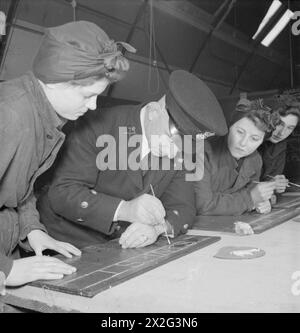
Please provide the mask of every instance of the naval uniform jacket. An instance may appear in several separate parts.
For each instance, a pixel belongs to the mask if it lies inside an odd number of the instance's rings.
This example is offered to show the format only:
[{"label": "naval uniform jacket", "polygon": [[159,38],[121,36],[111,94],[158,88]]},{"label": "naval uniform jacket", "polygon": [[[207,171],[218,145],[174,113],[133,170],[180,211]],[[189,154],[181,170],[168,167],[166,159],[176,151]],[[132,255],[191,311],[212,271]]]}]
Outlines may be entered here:
[{"label": "naval uniform jacket", "polygon": [[261,180],[270,180],[269,176],[282,175],[285,167],[286,160],[287,140],[282,141],[275,144],[269,141],[265,141],[259,148],[258,150],[261,155],[263,162],[263,164],[261,176]]},{"label": "naval uniform jacket", "polygon": [[[161,200],[166,212],[166,218],[173,227],[175,236],[181,233],[185,233],[195,220],[195,207],[194,194],[192,182],[185,182],[184,171],[172,170],[148,170],[144,177],[141,170],[120,170],[119,163],[124,165],[124,159],[119,159],[119,132],[123,143],[134,135],[142,133],[140,118],[141,105],[137,106],[128,105],[115,107],[108,109],[102,109],[98,112],[90,111],[74,123],[74,127],[64,145],[57,163],[53,181],[47,193],[39,197],[38,206],[42,222],[46,225],[49,234],[60,240],[71,242],[76,246],[81,247],[116,237],[116,231],[122,223],[113,222],[115,212],[122,200],[130,200],[146,193],[151,194],[150,183],[153,187],[155,195]],[[99,170],[96,163],[97,157],[106,147],[95,146],[101,135],[111,135],[116,141],[117,153],[115,157],[117,166],[116,170]],[[128,149],[128,158],[137,149],[135,146]]]},{"label": "naval uniform jacket", "polygon": [[39,221],[39,215],[36,209],[35,200],[33,193],[33,185],[37,177],[49,168],[53,162],[60,147],[64,140],[64,135],[59,129],[63,123],[51,105],[34,75],[30,72],[23,76],[0,84],[0,270],[7,276],[12,268],[12,261],[9,257],[18,243],[26,249],[30,249],[29,244],[23,243],[29,232],[35,229],[46,231],[44,226]]},{"label": "naval uniform jacket", "polygon": [[250,190],[256,185],[252,183],[259,180],[262,163],[260,155],[256,151],[250,155],[238,161],[233,157],[227,147],[227,138],[219,137],[205,142],[205,150],[204,173],[203,179],[195,183],[196,202],[197,212],[198,215],[239,215],[247,211],[251,211],[255,207],[250,194]]}]

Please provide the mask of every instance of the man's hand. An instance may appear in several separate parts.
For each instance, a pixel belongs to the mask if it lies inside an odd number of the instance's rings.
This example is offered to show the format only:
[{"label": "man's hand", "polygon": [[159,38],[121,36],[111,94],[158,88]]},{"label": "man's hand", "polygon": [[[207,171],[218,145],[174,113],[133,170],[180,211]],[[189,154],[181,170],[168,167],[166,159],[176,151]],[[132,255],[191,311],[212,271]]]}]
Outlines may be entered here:
[{"label": "man's hand", "polygon": [[118,220],[121,220],[133,223],[139,223],[143,224],[154,225],[162,223],[166,214],[164,207],[159,199],[151,195],[147,194],[142,195],[129,201],[124,201],[121,205],[118,214]]},{"label": "man's hand", "polygon": [[32,230],[27,236],[30,245],[33,250],[37,256],[42,256],[42,251],[46,249],[49,249],[54,250],[68,258],[72,258],[72,254],[77,256],[81,256],[81,251],[72,245],[68,243],[58,241],[54,239],[41,230]]},{"label": "man's hand", "polygon": [[150,225],[138,223],[132,223],[121,236],[119,242],[123,249],[124,248],[131,248],[144,247],[153,243],[156,241],[160,233],[157,231],[156,227]]},{"label": "man's hand", "polygon": [[277,193],[281,193],[285,192],[286,188],[288,185],[289,180],[283,175],[276,175],[274,178],[276,186],[275,192],[276,191]]},{"label": "man's hand", "polygon": [[21,259],[14,260],[12,268],[6,280],[6,286],[17,286],[37,280],[41,279],[46,280],[50,280],[61,279],[65,275],[73,274],[76,270],[76,268],[64,263],[60,260],[56,258],[52,257],[44,256],[34,256]]},{"label": "man's hand", "polygon": [[276,185],[275,181],[271,181],[273,182],[262,182],[258,184],[250,191],[251,197],[255,206],[255,207],[261,202],[262,202],[266,201],[270,199],[275,189]]},{"label": "man's hand", "polygon": [[256,206],[256,210],[258,213],[263,214],[270,213],[272,208],[271,205],[270,201],[268,200],[265,201],[260,203]]}]

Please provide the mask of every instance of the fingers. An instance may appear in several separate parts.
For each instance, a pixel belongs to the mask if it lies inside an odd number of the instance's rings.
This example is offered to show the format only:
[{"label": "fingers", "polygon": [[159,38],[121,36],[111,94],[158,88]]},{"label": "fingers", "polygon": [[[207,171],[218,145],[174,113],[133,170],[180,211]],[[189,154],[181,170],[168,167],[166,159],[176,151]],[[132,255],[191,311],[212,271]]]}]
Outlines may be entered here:
[{"label": "fingers", "polygon": [[81,251],[72,245],[68,243],[60,242],[56,241],[52,246],[48,246],[48,248],[54,250],[59,253],[63,255],[68,258],[72,258],[72,254],[79,256],[81,255]]},{"label": "fingers", "polygon": [[266,201],[264,200],[269,200],[271,197],[274,191],[273,190],[269,190],[265,192],[264,193],[262,196],[263,200]]},{"label": "fingers", "polygon": [[81,250],[80,250],[74,246],[72,244],[63,242],[59,242],[61,247],[62,247],[70,253],[77,256],[81,256],[82,253]]},{"label": "fingers", "polygon": [[144,246],[148,241],[151,235],[148,235],[150,230],[150,234],[153,227],[147,225],[143,225],[138,223],[135,223],[128,227],[125,232],[121,235],[119,242],[123,249],[124,248],[132,248]]},{"label": "fingers", "polygon": [[254,232],[251,226],[247,223],[239,221],[234,223],[235,227],[235,232],[240,235],[250,235],[254,234]]},{"label": "fingers", "polygon": [[261,203],[257,205],[256,211],[261,214],[265,214],[271,212],[272,207],[271,206],[270,202],[268,200],[264,202],[261,202]]},{"label": "fingers", "polygon": [[140,233],[138,231],[138,223],[133,223],[135,224],[130,225],[123,233],[120,238],[119,242],[122,247],[127,245],[130,239],[134,239],[136,236],[133,235],[140,235]]},{"label": "fingers", "polygon": [[12,268],[6,280],[6,286],[15,286],[22,285],[29,282],[34,281],[41,279],[58,279],[63,278],[64,275],[68,275],[72,274],[76,272],[76,268],[69,265],[58,259],[53,257],[41,256],[36,256],[14,260]]},{"label": "fingers", "polygon": [[125,239],[124,238],[124,242],[120,245],[122,245],[122,248],[135,248],[144,246],[144,245],[148,240],[147,236],[143,235],[141,235],[136,233]]},{"label": "fingers", "polygon": [[41,279],[42,280],[56,280],[61,279],[65,276],[62,274],[46,273],[42,274],[41,275],[41,276],[35,280]]},{"label": "fingers", "polygon": [[265,201],[270,199],[276,187],[276,182],[265,182],[257,185],[258,190],[262,199],[262,201]]},{"label": "fingers", "polygon": [[137,216],[138,214],[139,219],[137,219],[136,223],[146,224],[150,225],[154,225],[158,223],[154,215],[153,214],[142,207],[139,208]]},{"label": "fingers", "polygon": [[288,179],[283,175],[277,175],[274,177],[275,181],[286,180],[288,183]]},{"label": "fingers", "polygon": [[161,201],[157,198],[153,196],[148,194],[144,194],[147,208],[151,208],[152,211],[157,212],[158,215],[164,217],[165,215],[165,210],[163,206]]},{"label": "fingers", "polygon": [[281,193],[285,192],[286,188],[287,187],[289,186],[288,183],[289,182],[288,179],[286,179],[284,175],[278,175],[275,177],[276,181],[276,191],[277,193]]},{"label": "fingers", "polygon": [[[64,275],[70,275],[76,272],[76,268],[66,264],[61,261],[55,262],[49,262],[45,261],[41,263],[40,262],[38,267],[34,267],[33,269],[33,273],[35,273],[34,279],[32,280],[45,279],[60,279],[64,277]],[[41,257],[44,258],[46,257]]]},{"label": "fingers", "polygon": [[53,257],[44,256],[40,257],[35,257],[38,258],[37,263],[39,265],[44,268],[52,268],[54,273],[61,272],[59,273],[69,274],[73,273],[76,271],[76,267],[70,265],[65,263],[57,258]]},{"label": "fingers", "polygon": [[40,247],[38,248],[33,249],[37,257],[38,256],[43,256],[42,252],[44,249]]}]

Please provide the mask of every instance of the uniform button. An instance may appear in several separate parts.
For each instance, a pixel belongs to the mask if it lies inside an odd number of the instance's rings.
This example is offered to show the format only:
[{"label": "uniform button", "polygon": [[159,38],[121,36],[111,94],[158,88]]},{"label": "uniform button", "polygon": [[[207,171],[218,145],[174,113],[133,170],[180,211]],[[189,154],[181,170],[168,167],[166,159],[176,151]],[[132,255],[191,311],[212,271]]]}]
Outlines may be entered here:
[{"label": "uniform button", "polygon": [[79,222],[83,222],[83,219],[82,218],[78,218],[77,221]]},{"label": "uniform button", "polygon": [[180,213],[176,210],[173,210],[173,213],[178,216],[179,214]]},{"label": "uniform button", "polygon": [[93,188],[91,191],[92,194],[97,195],[97,193]]},{"label": "uniform button", "polygon": [[50,134],[48,134],[46,135],[47,139],[48,139],[52,140],[53,138],[54,137]]},{"label": "uniform button", "polygon": [[84,201],[82,202],[81,202],[80,206],[81,204],[81,208],[87,208],[89,206],[88,202]]},{"label": "uniform button", "polygon": [[121,226],[118,225],[116,228],[118,231],[121,229]]},{"label": "uniform button", "polygon": [[183,227],[184,229],[188,229],[189,225],[187,224],[186,223]]}]

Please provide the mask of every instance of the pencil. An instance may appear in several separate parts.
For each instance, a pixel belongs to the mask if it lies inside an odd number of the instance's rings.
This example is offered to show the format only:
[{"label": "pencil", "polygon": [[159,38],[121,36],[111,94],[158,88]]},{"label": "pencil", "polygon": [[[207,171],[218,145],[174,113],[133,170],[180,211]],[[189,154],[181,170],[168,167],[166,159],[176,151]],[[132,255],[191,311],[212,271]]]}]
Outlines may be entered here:
[{"label": "pencil", "polygon": [[[167,231],[165,224],[166,223],[163,223],[164,231],[165,231],[165,235],[167,239],[169,245],[171,244],[170,240],[168,236]],[[150,188],[153,196],[156,197],[155,192],[154,194],[154,190],[152,184],[150,184]]]}]

